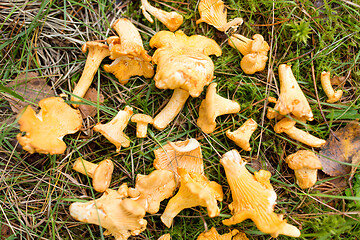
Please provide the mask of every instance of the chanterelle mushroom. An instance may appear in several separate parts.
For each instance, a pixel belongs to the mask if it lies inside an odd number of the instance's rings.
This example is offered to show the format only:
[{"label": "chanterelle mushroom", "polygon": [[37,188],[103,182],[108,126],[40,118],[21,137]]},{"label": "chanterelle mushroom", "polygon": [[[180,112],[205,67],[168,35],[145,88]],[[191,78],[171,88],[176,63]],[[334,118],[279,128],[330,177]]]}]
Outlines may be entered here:
[{"label": "chanterelle mushroom", "polygon": [[147,221],[143,219],[145,215],[145,210],[135,201],[127,197],[126,190],[126,185],[122,185],[118,191],[107,189],[102,196],[98,199],[84,203],[80,202],[71,203],[69,210],[70,210],[70,215],[78,221],[100,225],[108,230],[103,235],[113,235],[116,240],[126,240],[128,237],[137,235],[146,229]]},{"label": "chanterelle mushroom", "polygon": [[189,96],[189,95],[188,91],[180,89],[175,89],[171,98],[165,107],[161,111],[154,119],[154,121],[153,126],[160,131],[166,128],[170,122],[174,119],[181,110],[185,104]]},{"label": "chanterelle mushroom", "polygon": [[216,94],[216,88],[217,84],[212,82],[208,87],[205,99],[201,103],[199,110],[199,117],[197,121],[197,125],[206,133],[211,133],[215,130],[216,126],[215,120],[218,116],[226,114],[236,113],[240,111],[240,105],[236,102],[225,98],[220,96],[221,95]]},{"label": "chanterelle mushroom", "polygon": [[280,95],[275,106],[274,110],[278,111],[282,115],[292,114],[295,118],[300,119],[305,119],[311,121],[313,120],[313,114],[308,102],[304,94],[298,84],[293,74],[290,66],[282,63],[279,67],[280,92]]},{"label": "chanterelle mushroom", "polygon": [[112,174],[113,173],[114,165],[112,161],[108,159],[102,161],[98,164],[95,164],[85,160],[81,158],[78,158],[75,162],[73,166],[74,170],[88,176],[93,179],[93,186],[96,192],[104,192],[110,186]]},{"label": "chanterelle mushroom", "polygon": [[274,129],[275,133],[280,133],[284,132],[288,135],[293,139],[312,147],[320,147],[326,143],[326,141],[322,139],[316,137],[302,130],[295,127],[296,121],[289,118],[284,118],[275,124]]},{"label": "chanterelle mushroom", "polygon": [[333,103],[339,101],[342,96],[343,92],[342,90],[338,90],[335,92],[331,84],[330,73],[331,72],[322,72],[321,75],[321,84],[324,90],[324,91],[328,98],[327,102],[329,103]]},{"label": "chanterelle mushroom", "polygon": [[126,106],[124,110],[120,110],[116,116],[109,122],[106,124],[97,123],[94,127],[93,130],[99,132],[103,135],[111,142],[116,146],[116,152],[120,152],[122,146],[123,147],[129,147],[130,145],[130,141],[128,136],[123,132],[127,125],[130,118],[133,113],[132,108],[128,106]]},{"label": "chanterelle mushroom", "polygon": [[176,188],[175,176],[173,172],[166,170],[155,170],[148,175],[144,175],[138,174],[136,180],[135,190],[139,192],[139,196],[134,196],[133,200],[134,200],[145,209],[145,211],[151,214],[156,214],[159,210],[160,202],[172,196]]},{"label": "chanterelle mushroom", "polygon": [[193,172],[188,172],[184,169],[180,168],[177,170],[181,178],[181,185],[178,192],[174,197],[169,200],[168,204],[161,217],[162,222],[168,227],[170,227],[173,221],[173,218],[181,211],[186,208],[198,206],[202,206],[207,208],[209,217],[214,217],[219,215],[220,211],[217,205],[217,200],[222,201],[223,197],[222,186],[214,182],[208,180],[204,175]]},{"label": "chanterelle mushroom", "polygon": [[264,40],[263,36],[259,34],[255,34],[253,37],[254,41],[244,36],[237,34],[233,34],[228,40],[229,45],[237,50],[244,55],[240,63],[241,67],[246,74],[253,74],[256,72],[264,70],[266,65],[267,59],[268,59],[267,54],[270,49],[268,43]]},{"label": "chanterelle mushroom", "polygon": [[308,150],[300,150],[295,153],[288,156],[285,160],[289,167],[294,170],[297,183],[302,189],[306,189],[312,187],[316,183],[317,179],[317,170],[322,168],[321,162],[316,155],[316,154]]},{"label": "chanterelle mushroom", "polygon": [[[110,55],[109,47],[106,45],[97,41],[88,41],[83,45],[81,49],[84,54],[88,51],[88,54],[83,72],[78,82],[73,91],[74,96],[71,96],[71,101],[80,101],[78,97],[83,98],[88,90],[97,71],[101,63],[104,58]],[[79,104],[71,104],[75,107],[79,107]]]},{"label": "chanterelle mushroom", "polygon": [[162,169],[171,171],[177,174],[177,169],[180,168],[186,169],[189,172],[195,172],[200,174],[204,173],[203,159],[202,154],[200,143],[196,139],[192,138],[184,141],[171,142],[153,151],[155,155],[154,166],[157,169]]},{"label": "chanterelle mushroom", "polygon": [[281,234],[293,237],[300,237],[300,231],[294,226],[289,224],[284,220],[282,215],[278,215],[274,213],[274,206],[276,203],[276,194],[269,181],[271,174],[265,170],[261,170],[253,175],[247,170],[245,166],[246,162],[243,162],[239,153],[235,150],[231,150],[223,155],[220,161],[224,168],[231,191],[233,200],[229,207],[233,216],[229,219],[223,220],[223,224],[227,225],[231,225],[239,223],[247,219],[251,219],[259,230],[265,233],[271,234],[272,237],[276,237]]},{"label": "chanterelle mushroom", "polygon": [[180,30],[174,33],[167,31],[160,31],[153,36],[150,41],[150,46],[153,47],[158,48],[154,54],[152,60],[157,66],[157,70],[154,78],[156,87],[160,89],[175,89],[179,88],[188,91],[192,97],[198,97],[202,91],[204,86],[209,84],[213,79],[214,65],[209,55],[215,54],[217,56],[221,55],[221,49],[217,43],[213,40],[203,36],[195,35],[188,37]]},{"label": "chanterelle mushroom", "polygon": [[217,232],[216,228],[212,227],[209,231],[201,233],[198,237],[197,240],[248,240],[248,239],[245,234],[246,233],[239,232],[239,231],[235,229],[231,231],[228,233],[221,235]]},{"label": "chanterelle mushroom", "polygon": [[171,235],[168,233],[169,234],[165,234],[159,237],[158,240],[170,240],[171,239]]},{"label": "chanterelle mushroom", "polygon": [[137,123],[137,127],[136,136],[139,138],[145,138],[147,134],[147,125],[149,124],[153,124],[154,121],[152,117],[148,115],[144,114],[135,114],[131,117],[131,121]]},{"label": "chanterelle mushroom", "polygon": [[230,130],[226,131],[226,136],[233,141],[240,147],[244,150],[246,151],[250,151],[251,150],[250,143],[250,138],[252,134],[256,129],[257,127],[257,123],[251,118],[250,117],[243,125],[239,127],[236,131],[232,132]]},{"label": "chanterelle mushroom", "polygon": [[79,110],[75,110],[65,103],[63,99],[59,97],[52,97],[43,99],[39,102],[39,106],[41,109],[37,115],[31,106],[27,106],[25,110],[21,115],[18,121],[20,125],[20,131],[25,132],[24,137],[20,132],[17,136],[17,139],[24,150],[32,153],[36,152],[46,154],[62,154],[66,149],[66,144],[61,140],[65,135],[77,132],[82,127],[82,118]]},{"label": "chanterelle mushroom", "polygon": [[170,31],[176,31],[180,26],[183,22],[183,16],[175,12],[167,12],[160,9],[154,7],[149,4],[147,0],[141,0],[142,7],[141,5],[142,12],[145,17],[149,22],[153,23],[153,19],[151,18],[150,14],[152,15],[165,25]]},{"label": "chanterelle mushroom", "polygon": [[210,25],[214,26],[217,30],[225,32],[231,27],[237,26],[242,24],[244,19],[240,18],[236,18],[229,22],[227,22],[227,10],[225,6],[223,1],[219,0],[201,0],[199,3],[198,8],[200,15],[201,18],[196,21],[196,25],[202,22],[205,22]]},{"label": "chanterelle mushroom", "polygon": [[114,74],[121,84],[126,84],[131,76],[143,76],[146,78],[150,78],[154,75],[154,71],[153,66],[151,63],[151,57],[147,53],[143,46],[143,43],[140,35],[137,29],[129,20],[125,18],[121,18],[116,21],[112,26],[116,31],[120,37],[109,37],[107,41],[109,45],[110,53],[110,59],[115,60],[109,65],[104,65],[104,70]]}]

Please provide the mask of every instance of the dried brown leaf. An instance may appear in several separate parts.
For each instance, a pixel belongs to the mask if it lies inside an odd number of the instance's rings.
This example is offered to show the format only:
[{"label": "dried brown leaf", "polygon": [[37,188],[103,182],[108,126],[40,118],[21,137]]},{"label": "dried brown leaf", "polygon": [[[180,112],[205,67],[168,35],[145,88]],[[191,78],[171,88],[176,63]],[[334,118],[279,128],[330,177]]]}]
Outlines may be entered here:
[{"label": "dried brown leaf", "polygon": [[342,128],[334,133],[339,140],[337,140],[334,136],[330,135],[325,145],[321,149],[319,158],[322,164],[323,172],[331,176],[339,176],[349,174],[352,170],[352,166],[341,164],[344,163],[349,163],[358,164],[360,160],[359,158],[360,144],[360,123],[351,123]]},{"label": "dried brown leaf", "polygon": [[[22,73],[17,76],[14,80],[5,86],[9,88],[21,96],[28,101],[22,101],[12,96],[6,96],[5,98],[10,104],[11,108],[13,112],[18,113],[26,106],[29,105],[29,102],[38,103],[42,99],[48,97],[55,96],[54,92],[51,87],[47,85],[46,79],[39,77],[37,73],[33,72],[26,73]],[[35,106],[37,105],[32,105]]]},{"label": "dried brown leaf", "polygon": [[[81,114],[83,119],[89,117],[93,117],[95,116],[97,112],[97,108],[95,106],[91,105],[81,104],[79,107]],[[92,102],[96,103],[97,101],[98,93],[96,89],[94,88],[89,88],[84,97],[84,99],[86,99]],[[99,103],[103,103],[104,101],[104,97],[100,92],[99,97]]]}]

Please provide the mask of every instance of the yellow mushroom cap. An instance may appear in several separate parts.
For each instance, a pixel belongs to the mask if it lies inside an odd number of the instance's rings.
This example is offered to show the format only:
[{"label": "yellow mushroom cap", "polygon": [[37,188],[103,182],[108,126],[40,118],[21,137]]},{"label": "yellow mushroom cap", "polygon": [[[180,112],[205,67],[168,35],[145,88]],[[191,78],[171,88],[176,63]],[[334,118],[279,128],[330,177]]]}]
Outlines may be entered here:
[{"label": "yellow mushroom cap", "polygon": [[206,97],[201,103],[199,110],[199,117],[197,121],[197,125],[206,133],[211,133],[215,130],[216,126],[215,118],[219,116],[226,114],[236,113],[240,111],[240,105],[236,102],[222,97],[216,93],[216,89],[217,83],[211,83],[207,90]]},{"label": "yellow mushroom cap", "polygon": [[314,152],[307,150],[300,150],[295,153],[288,156],[285,160],[289,167],[294,170],[297,182],[297,183],[302,189],[306,189],[310,187],[314,186],[317,180],[317,170],[322,168],[321,162]]},{"label": "yellow mushroom cap", "polygon": [[201,233],[198,237],[197,240],[248,240],[248,239],[245,234],[246,233],[240,232],[237,230],[236,229],[232,230],[228,233],[221,235],[217,232],[216,228],[212,227],[209,231]]},{"label": "yellow mushroom cap", "polygon": [[256,129],[257,127],[257,123],[251,118],[250,118],[240,127],[235,131],[233,132],[229,131],[231,130],[226,131],[226,136],[233,141],[240,147],[244,150],[246,151],[250,151],[251,150],[250,143],[250,138],[252,134]]},{"label": "yellow mushroom cap", "polygon": [[160,89],[182,89],[188,91],[192,97],[198,97],[203,90],[204,86],[208,85],[213,79],[214,69],[214,65],[211,59],[207,56],[213,54],[218,56],[221,55],[221,49],[217,43],[213,40],[199,35],[187,36],[180,30],[174,33],[163,31],[157,33],[150,39],[150,46],[158,48],[155,52],[152,59],[155,64],[157,64],[157,70],[154,78],[156,87]]},{"label": "yellow mushroom cap", "polygon": [[93,186],[95,190],[99,192],[103,192],[110,186],[112,174],[114,169],[114,165],[112,161],[108,159],[101,161],[95,171],[93,177]]},{"label": "yellow mushroom cap", "polygon": [[162,169],[171,171],[177,174],[177,169],[180,168],[186,169],[189,172],[195,172],[201,174],[204,172],[203,159],[200,143],[195,139],[191,138],[184,141],[169,142],[169,143],[153,151],[155,155],[154,166],[157,169]]},{"label": "yellow mushroom cap", "polygon": [[159,237],[158,240],[170,240],[171,239],[171,235],[168,233],[169,234],[165,234]]},{"label": "yellow mushroom cap", "polygon": [[94,127],[93,130],[99,132],[103,135],[111,142],[116,146],[116,151],[119,152],[122,146],[123,147],[129,147],[130,145],[130,141],[128,136],[123,132],[127,125],[130,118],[133,113],[132,108],[128,106],[127,106],[123,109],[125,110],[120,110],[116,116],[109,122],[106,124],[97,123]]},{"label": "yellow mushroom cap", "polygon": [[139,192],[139,196],[132,198],[143,207],[148,213],[153,214],[159,212],[160,202],[172,196],[176,188],[175,176],[173,172],[166,170],[155,170],[148,175],[144,175],[138,174],[136,178],[136,182],[135,189]]},{"label": "yellow mushroom cap", "polygon": [[208,211],[209,217],[214,217],[219,215],[220,211],[217,205],[217,200],[221,202],[223,198],[223,194],[221,186],[215,182],[209,181],[204,175],[193,172],[188,172],[184,169],[179,168],[178,172],[181,178],[181,185],[178,192],[174,197],[169,200],[168,204],[161,217],[162,222],[168,227],[170,227],[173,221],[173,219],[178,213],[184,209],[197,206],[201,206],[206,207]]},{"label": "yellow mushroom cap", "polygon": [[231,225],[242,222],[247,219],[251,219],[255,224],[259,230],[265,233],[271,234],[271,236],[276,237],[280,234],[295,237],[300,236],[300,231],[294,226],[289,224],[278,215],[274,213],[274,206],[276,203],[276,194],[269,181],[270,175],[265,172],[253,175],[246,169],[245,164],[242,160],[240,155],[236,150],[232,150],[223,155],[220,161],[224,168],[231,191],[233,200],[229,207],[233,216],[229,219],[222,221],[226,225]]},{"label": "yellow mushroom cap", "polygon": [[[138,204],[134,201],[121,194],[121,191],[118,191],[107,189],[102,196],[98,199],[84,203],[80,202],[76,202],[70,205],[70,215],[78,221],[100,225],[106,229],[105,236],[110,234],[114,236],[116,240],[126,240],[128,237],[137,235],[146,229],[147,221],[142,218],[145,216],[145,210]],[[127,188],[126,186],[122,186],[122,188]]]},{"label": "yellow mushroom cap", "polygon": [[32,153],[36,152],[46,154],[62,154],[66,149],[66,144],[61,140],[65,135],[77,132],[82,127],[82,120],[80,111],[72,108],[60,97],[51,97],[40,100],[39,105],[41,109],[37,115],[31,106],[27,106],[21,115],[18,122],[20,125],[20,131],[27,133],[23,136],[19,132],[17,139],[25,151]]},{"label": "yellow mushroom cap", "polygon": [[234,48],[238,50],[241,54],[246,55],[255,53],[259,53],[260,55],[267,56],[267,54],[270,49],[269,45],[268,44],[264,39],[262,35],[258,34],[253,35],[253,40],[250,39],[242,35],[238,34],[232,34],[228,40],[229,45]]}]

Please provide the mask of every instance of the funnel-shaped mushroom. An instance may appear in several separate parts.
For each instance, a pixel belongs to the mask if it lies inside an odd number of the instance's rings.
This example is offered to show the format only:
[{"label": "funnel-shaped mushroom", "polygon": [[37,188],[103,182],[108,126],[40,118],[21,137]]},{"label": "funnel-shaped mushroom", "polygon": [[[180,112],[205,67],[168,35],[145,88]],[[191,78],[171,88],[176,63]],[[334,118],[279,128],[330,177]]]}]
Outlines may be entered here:
[{"label": "funnel-shaped mushroom", "polygon": [[246,151],[250,151],[251,149],[249,141],[252,134],[256,129],[257,127],[257,123],[251,118],[250,118],[239,128],[236,131],[232,132],[230,130],[226,131],[226,136],[233,141],[240,147],[244,150]]},{"label": "funnel-shaped mushroom", "polygon": [[207,208],[208,213],[209,217],[214,217],[219,215],[220,211],[217,205],[217,200],[222,201],[223,197],[222,186],[214,182],[208,180],[204,175],[193,172],[188,172],[184,169],[179,168],[177,171],[180,175],[181,179],[181,185],[178,192],[174,197],[169,200],[168,204],[161,217],[162,222],[168,227],[170,227],[173,221],[173,218],[181,211],[186,208],[189,208],[197,206],[202,206]]},{"label": "funnel-shaped mushroom", "polygon": [[174,119],[181,110],[185,104],[189,96],[189,95],[188,91],[180,89],[175,89],[171,98],[167,104],[164,109],[163,108],[159,114],[154,118],[154,121],[153,126],[160,131],[166,128],[170,122]]},{"label": "funnel-shaped mushroom", "polygon": [[202,91],[204,86],[209,84],[213,80],[214,65],[209,55],[215,54],[217,56],[221,56],[221,50],[218,44],[213,40],[199,35],[187,36],[180,30],[172,34],[170,31],[160,31],[153,36],[150,41],[150,46],[158,48],[155,52],[152,59],[155,64],[157,64],[157,70],[154,78],[156,87],[160,89],[177,89],[179,88],[188,91],[192,97],[198,97]]},{"label": "funnel-shaped mushroom", "polygon": [[244,55],[240,63],[241,67],[246,74],[253,74],[256,72],[264,70],[266,65],[267,59],[268,59],[267,54],[270,49],[268,43],[264,40],[263,36],[259,34],[255,34],[253,37],[254,41],[244,36],[237,34],[233,34],[228,40],[229,45],[237,50]]},{"label": "funnel-shaped mushroom", "polygon": [[153,19],[151,18],[150,14],[152,15],[165,25],[170,31],[176,31],[180,26],[183,22],[183,16],[175,12],[167,12],[160,9],[154,7],[149,4],[147,0],[141,0],[142,7],[141,5],[142,12],[145,17],[149,22],[153,23]]},{"label": "funnel-shaped mushroom", "polygon": [[123,132],[127,125],[130,118],[133,113],[132,108],[128,106],[126,106],[124,110],[120,110],[116,116],[109,122],[106,124],[97,123],[94,127],[93,130],[99,132],[103,135],[112,143],[116,146],[116,152],[120,152],[122,146],[123,147],[129,147],[130,145],[130,141],[128,136]]},{"label": "funnel-shaped mushroom", "polygon": [[220,162],[224,167],[227,179],[231,190],[233,201],[229,206],[230,209],[233,216],[229,219],[223,220],[223,224],[227,225],[231,225],[239,223],[247,219],[251,219],[259,230],[265,233],[271,234],[272,237],[276,237],[281,234],[293,237],[300,237],[300,231],[294,226],[289,224],[284,220],[282,215],[278,215],[273,212],[277,196],[270,183],[270,173],[264,170],[260,170],[258,174],[253,175],[246,169],[245,164],[242,160],[240,155],[235,149],[224,154]]},{"label": "funnel-shaped mushroom", "polygon": [[199,117],[196,124],[200,127],[203,132],[207,133],[211,133],[215,130],[216,126],[215,120],[218,116],[226,114],[236,113],[240,111],[240,105],[236,102],[222,97],[216,93],[216,89],[217,83],[213,83],[209,85],[207,90],[206,97],[201,103],[199,110]]},{"label": "funnel-shaped mushroom", "polygon": [[199,2],[198,9],[201,18],[196,21],[196,25],[202,22],[205,22],[210,25],[214,26],[217,30],[225,32],[231,27],[237,26],[242,24],[244,19],[240,18],[236,18],[229,22],[227,22],[227,10],[225,6],[223,1],[219,0],[202,0]]},{"label": "funnel-shaped mushroom", "polygon": [[114,60],[111,65],[104,65],[104,70],[114,74],[121,84],[126,84],[131,76],[143,76],[146,78],[150,78],[153,76],[154,72],[152,64],[150,62],[151,58],[144,49],[142,40],[140,35],[137,29],[129,20],[125,18],[121,18],[116,21],[112,26],[116,31],[120,37],[109,37],[107,41],[109,45],[110,53],[110,58]]},{"label": "funnel-shaped mushroom", "polygon": [[63,99],[59,97],[52,97],[43,99],[39,102],[39,106],[41,109],[37,115],[31,106],[27,106],[25,110],[21,115],[18,121],[20,125],[20,131],[27,133],[23,136],[20,132],[17,136],[17,139],[24,150],[32,153],[36,152],[46,154],[62,154],[66,149],[66,144],[61,140],[65,135],[77,132],[82,127],[82,118],[79,110],[75,110],[65,103]]},{"label": "funnel-shaped mushroom", "polygon": [[322,139],[316,137],[302,130],[295,127],[296,121],[288,118],[284,118],[274,125],[274,130],[276,133],[280,133],[284,132],[290,137],[293,139],[312,147],[320,147],[326,143],[326,141]]},{"label": "funnel-shaped mushroom", "polygon": [[[88,55],[86,61],[85,66],[79,81],[78,82],[73,91],[74,96],[71,96],[71,101],[80,101],[78,97],[83,98],[88,90],[97,71],[101,63],[104,58],[110,55],[109,47],[102,43],[95,41],[89,41],[84,44],[81,49],[84,54],[88,51]],[[77,104],[72,104],[76,108],[80,106]]]},{"label": "funnel-shaped mushroom", "polygon": [[195,172],[201,174],[204,172],[203,160],[200,143],[195,139],[192,138],[184,141],[170,142],[158,149],[154,150],[155,157],[154,164],[155,169],[162,169],[171,171],[177,174],[177,169],[180,168],[186,169],[189,172]]},{"label": "funnel-shaped mushroom", "polygon": [[93,179],[93,186],[96,192],[104,192],[110,186],[112,174],[113,173],[114,165],[112,161],[108,159],[102,161],[98,164],[95,164],[85,160],[81,158],[78,158],[75,162],[73,166],[74,170],[88,176]]},{"label": "funnel-shaped mushroom", "polygon": [[285,115],[290,114],[294,115],[298,119],[305,119],[311,121],[313,120],[313,114],[308,102],[304,94],[298,84],[293,74],[290,66],[282,63],[279,67],[280,91],[280,95],[274,109],[280,113],[278,114]]},{"label": "funnel-shaped mushroom", "polygon": [[156,170],[148,175],[144,175],[138,174],[136,178],[136,182],[135,189],[139,192],[139,196],[133,198],[136,202],[144,208],[147,213],[154,214],[159,212],[160,202],[172,196],[176,188],[175,176],[173,172],[166,170]]},{"label": "funnel-shaped mushroom", "polygon": [[137,235],[146,229],[147,221],[142,218],[145,216],[145,210],[137,203],[133,200],[125,196],[119,191],[107,189],[102,196],[98,199],[84,203],[80,202],[71,203],[69,210],[70,210],[70,215],[77,220],[82,222],[100,225],[107,230],[103,235],[113,235],[116,240],[126,240],[128,237]]},{"label": "funnel-shaped mushroom", "polygon": [[321,73],[321,84],[324,90],[324,91],[328,98],[327,102],[329,103],[333,103],[339,101],[342,96],[343,92],[342,90],[338,90],[335,92],[331,84],[330,73],[331,72],[325,72],[325,71]]},{"label": "funnel-shaped mushroom", "polygon": [[316,154],[308,150],[300,150],[295,153],[288,156],[285,160],[289,167],[294,170],[297,183],[302,189],[306,189],[312,187],[316,183],[317,179],[317,170],[322,168],[321,162],[316,155]]},{"label": "funnel-shaped mushroom", "polygon": [[171,240],[171,236],[168,232],[168,234],[163,234],[165,235],[159,236],[161,237],[157,239],[160,240]]},{"label": "funnel-shaped mushroom", "polygon": [[154,121],[152,117],[148,115],[144,114],[135,114],[131,117],[131,121],[136,123],[137,125],[136,136],[139,138],[145,138],[147,135],[147,128],[148,124],[153,124]]},{"label": "funnel-shaped mushroom", "polygon": [[197,240],[248,240],[248,239],[245,234],[246,233],[239,232],[239,231],[235,229],[231,231],[228,233],[221,235],[217,232],[216,228],[212,227],[209,231],[201,233],[198,237]]}]

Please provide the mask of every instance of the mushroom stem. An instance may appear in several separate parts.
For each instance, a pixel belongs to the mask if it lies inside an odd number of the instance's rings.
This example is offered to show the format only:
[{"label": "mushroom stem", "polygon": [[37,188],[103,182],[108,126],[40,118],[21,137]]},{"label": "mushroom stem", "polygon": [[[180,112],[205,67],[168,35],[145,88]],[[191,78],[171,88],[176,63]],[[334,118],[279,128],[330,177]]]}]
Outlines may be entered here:
[{"label": "mushroom stem", "polygon": [[148,123],[144,123],[138,122],[137,125],[136,134],[137,138],[146,138],[147,134],[147,131]]},{"label": "mushroom stem", "polygon": [[216,28],[220,31],[226,32],[229,28],[236,26],[235,28],[236,30],[237,26],[241,25],[243,23],[243,19],[241,18],[236,18],[228,22],[219,28]]},{"label": "mushroom stem", "polygon": [[181,89],[175,89],[172,96],[170,100],[163,110],[154,118],[154,122],[153,125],[156,129],[161,130],[165,129],[170,122],[174,119],[183,107],[185,103],[189,96],[189,92]]},{"label": "mushroom stem", "polygon": [[73,166],[73,170],[74,170],[82,174],[87,175],[91,178],[93,178],[94,173],[96,169],[98,166],[98,164],[92,163],[88,161],[87,161],[80,157],[75,162]]},{"label": "mushroom stem", "polygon": [[145,17],[149,22],[153,23],[153,19],[151,18],[150,14],[152,15],[165,25],[170,31],[174,31],[178,29],[183,22],[183,16],[173,11],[174,12],[167,12],[160,9],[154,7],[149,4],[147,0],[141,0],[142,7],[141,5],[142,12]]},{"label": "mushroom stem", "polygon": [[331,84],[330,76],[330,72],[325,72],[325,71],[321,73],[321,84],[325,93],[326,94],[328,98],[327,102],[329,103],[333,103],[339,100],[342,96],[343,92],[342,90],[338,90],[335,92]]},{"label": "mushroom stem", "polygon": [[[84,54],[88,49],[88,55],[86,61],[85,66],[79,81],[78,82],[73,91],[74,96],[71,97],[71,101],[82,101],[78,98],[83,98],[88,90],[97,71],[101,63],[104,58],[110,55],[109,49],[107,45],[94,41],[91,41],[84,44],[81,49]],[[73,107],[78,108],[80,104],[72,104]]]},{"label": "mushroom stem", "polygon": [[256,129],[257,127],[257,123],[251,118],[250,118],[240,127],[236,130],[237,131],[231,132],[229,129],[226,133],[226,136],[233,141],[240,147],[244,150],[246,151],[250,151],[251,149],[249,141],[250,141],[251,136]]},{"label": "mushroom stem", "polygon": [[295,127],[296,121],[288,118],[285,118],[281,120],[274,126],[274,130],[276,133],[280,133],[285,132],[291,138],[307,145],[313,147],[320,147],[326,143],[326,141],[322,139],[316,137],[302,130]]}]

